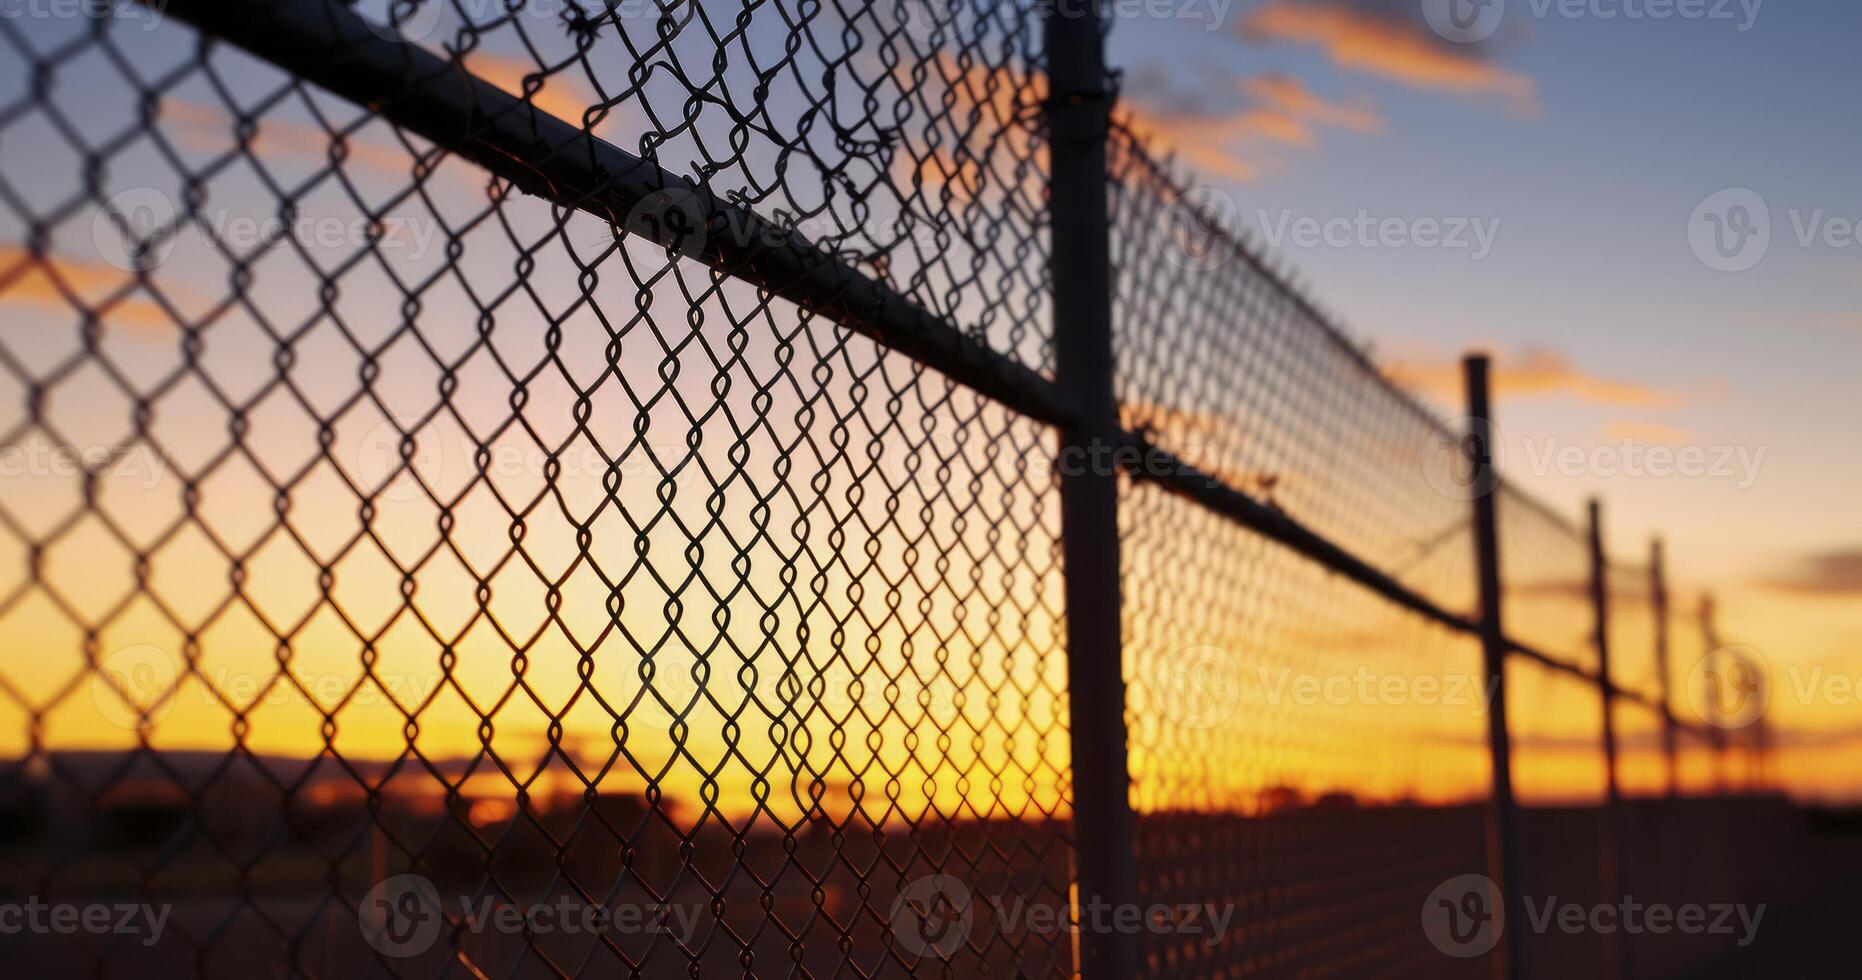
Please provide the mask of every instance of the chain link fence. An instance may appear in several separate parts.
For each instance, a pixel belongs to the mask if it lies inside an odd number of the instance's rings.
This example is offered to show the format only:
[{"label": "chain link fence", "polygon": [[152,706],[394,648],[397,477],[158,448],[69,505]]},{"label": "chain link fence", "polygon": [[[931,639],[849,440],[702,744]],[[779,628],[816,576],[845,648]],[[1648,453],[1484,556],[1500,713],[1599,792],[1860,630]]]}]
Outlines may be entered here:
[{"label": "chain link fence", "polygon": [[[1489,968],[1442,955],[1416,917],[1438,882],[1499,870],[1492,715],[1499,693],[1482,641],[1477,538],[1459,432],[1395,387],[1119,119],[1091,7],[966,0],[791,4],[737,0],[172,0],[0,19],[0,481],[0,895],[33,924],[0,934],[0,961],[20,971],[234,975],[1278,976]],[[1760,755],[1750,731],[1697,725],[1681,669],[1718,644],[1648,569],[1607,567],[1615,672],[1599,659],[1584,533],[1509,487],[1500,493],[1512,769],[1522,802],[1612,803],[1602,719],[1612,710],[1623,795],[1724,792],[1728,754]],[[1105,189],[1104,268],[1079,269],[1060,219],[1062,185]],[[1109,559],[1111,631],[1088,631],[1083,555]],[[1076,335],[1107,346],[1113,369],[1093,379],[1062,353]],[[1111,328],[1096,339],[1055,304],[1099,301]],[[1071,504],[1108,488],[1117,513],[1098,527]]]}]

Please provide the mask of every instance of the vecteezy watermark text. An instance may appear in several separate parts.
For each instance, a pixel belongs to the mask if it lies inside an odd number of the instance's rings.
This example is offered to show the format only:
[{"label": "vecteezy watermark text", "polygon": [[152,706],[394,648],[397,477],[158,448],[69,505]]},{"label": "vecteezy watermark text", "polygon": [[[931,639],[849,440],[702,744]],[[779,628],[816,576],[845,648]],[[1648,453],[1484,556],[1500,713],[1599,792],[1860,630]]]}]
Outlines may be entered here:
[{"label": "vecteezy watermark text", "polygon": [[[1251,220],[1267,246],[1276,250],[1292,247],[1307,249],[1416,249],[1466,253],[1475,262],[1490,256],[1501,229],[1501,218],[1457,215],[1419,216],[1379,215],[1364,207],[1348,214],[1316,215],[1299,213],[1289,207],[1275,211],[1256,208]],[[1222,268],[1241,252],[1231,236],[1239,232],[1246,219],[1233,197],[1216,187],[1200,186],[1176,196],[1152,218],[1167,262],[1202,273]]]},{"label": "vecteezy watermark text", "polygon": [[77,934],[142,936],[141,946],[154,946],[159,942],[172,909],[170,905],[155,905],[144,903],[47,903],[35,895],[22,902],[0,903],[0,934],[73,935]]},{"label": "vecteezy watermark text", "polygon": [[1201,937],[1208,946],[1216,946],[1227,932],[1237,910],[1234,906],[1209,903],[1114,904],[1092,897],[1073,905],[1034,901],[1020,895],[982,894],[982,902],[959,877],[936,873],[912,880],[895,898],[889,918],[893,935],[900,947],[916,955],[949,959],[967,943],[981,946],[978,930],[991,927],[999,934],[1164,934]]},{"label": "vecteezy watermark text", "polygon": [[358,922],[366,942],[384,955],[399,958],[415,957],[430,949],[451,922],[466,933],[512,935],[666,935],[687,944],[697,936],[706,910],[704,905],[657,902],[588,902],[570,894],[528,903],[511,902],[497,896],[455,896],[449,911],[431,880],[420,874],[402,874],[382,880],[363,897],[357,908]]},{"label": "vecteezy watermark text", "polygon": [[1501,228],[1500,217],[1454,216],[1379,216],[1362,207],[1352,214],[1324,216],[1301,215],[1288,208],[1273,212],[1257,208],[1254,220],[1267,244],[1276,250],[1290,245],[1302,249],[1333,248],[1433,250],[1468,253],[1470,260],[1481,261],[1490,255]]},{"label": "vecteezy watermark text", "polygon": [[146,490],[160,485],[166,472],[166,464],[161,454],[146,445],[128,446],[73,446],[55,443],[34,436],[23,442],[0,447],[0,479],[36,478],[72,479],[84,475],[131,481]]},{"label": "vecteezy watermark text", "polygon": [[166,0],[0,0],[0,18],[11,20],[62,20],[85,19],[140,24],[142,30],[151,31],[158,28],[165,16]]},{"label": "vecteezy watermark text", "polygon": [[1767,447],[1738,444],[1677,444],[1620,439],[1591,443],[1567,441],[1559,437],[1507,439],[1491,421],[1484,426],[1485,440],[1472,435],[1479,420],[1465,417],[1440,424],[1425,440],[1418,459],[1425,480],[1441,494],[1457,500],[1469,500],[1493,491],[1497,485],[1490,475],[1505,466],[1523,465],[1526,470],[1538,477],[1725,480],[1742,491],[1755,485],[1767,454]]},{"label": "vecteezy watermark text", "polygon": [[1685,445],[1649,444],[1627,439],[1587,446],[1564,442],[1554,437],[1541,440],[1528,437],[1521,440],[1526,467],[1536,475],[1585,476],[1639,478],[1685,478],[1733,480],[1739,489],[1748,489],[1755,483],[1767,448],[1738,445]]},{"label": "vecteezy watermark text", "polygon": [[367,249],[417,260],[432,254],[445,228],[431,216],[401,215],[322,214],[291,208],[278,213],[262,214],[230,208],[184,207],[176,198],[156,188],[136,187],[114,193],[92,217],[92,239],[98,258],[125,271],[147,271],[160,267],[175,250],[183,235],[200,235],[210,246],[244,254],[289,241],[308,251],[349,251]]},{"label": "vecteezy watermark text", "polygon": [[1327,674],[1294,673],[1290,668],[1275,669],[1264,666],[1258,668],[1258,677],[1267,705],[1278,706],[1285,704],[1301,707],[1415,706],[1420,707],[1469,707],[1476,716],[1484,716],[1491,706],[1499,679],[1477,674],[1381,673],[1362,666],[1351,672]]},{"label": "vecteezy watermark text", "polygon": [[[1673,934],[1729,937],[1741,949],[1753,943],[1767,908],[1767,904],[1642,902],[1629,894],[1614,902],[1581,903],[1555,895],[1521,896],[1526,919],[1523,927],[1536,934],[1664,935]],[[1496,946],[1508,924],[1500,891],[1494,881],[1482,874],[1466,874],[1443,881],[1426,896],[1421,912],[1423,929],[1431,944],[1445,954],[1461,959],[1484,955]]]}]

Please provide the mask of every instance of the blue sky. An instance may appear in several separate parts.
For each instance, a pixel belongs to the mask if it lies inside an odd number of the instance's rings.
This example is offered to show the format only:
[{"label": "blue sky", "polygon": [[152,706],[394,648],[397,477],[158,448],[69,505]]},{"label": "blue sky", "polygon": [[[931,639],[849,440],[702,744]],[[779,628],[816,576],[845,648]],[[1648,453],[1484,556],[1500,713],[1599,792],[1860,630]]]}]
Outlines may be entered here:
[{"label": "blue sky", "polygon": [[[1511,470],[1570,513],[1592,492],[1608,496],[1618,550],[1640,550],[1649,531],[1664,529],[1679,562],[1706,583],[1730,588],[1816,553],[1862,547],[1853,489],[1862,474],[1853,382],[1862,344],[1855,269],[1862,247],[1800,246],[1792,221],[1862,218],[1862,189],[1854,180],[1862,135],[1840,103],[1858,90],[1854,39],[1862,36],[1862,6],[1835,2],[1761,3],[1752,19],[1734,2],[1726,20],[1597,18],[1620,3],[1586,4],[1583,17],[1537,16],[1531,0],[1511,0],[1492,39],[1466,46],[1431,35],[1414,0],[1242,0],[1215,32],[1183,19],[1121,18],[1111,36],[1109,59],[1126,71],[1131,103],[1142,113],[1196,117],[1169,136],[1209,139],[1260,171],[1247,181],[1217,175],[1206,181],[1233,195],[1246,225],[1273,216],[1461,217],[1497,223],[1492,253],[1476,261],[1468,250],[1280,245],[1318,300],[1403,374],[1429,378],[1467,347],[1491,347],[1501,365],[1531,359],[1567,366],[1569,377],[1501,393],[1501,424],[1511,438],[1599,444],[1633,433],[1639,440],[1763,451],[1755,480],[1605,477]],[[1246,130],[1229,140],[1218,119],[1259,104],[1221,90],[1227,80],[1287,75],[1329,105],[1371,109],[1382,123],[1374,132],[1315,123],[1304,146]],[[1756,190],[1772,211],[1773,242],[1763,261],[1747,272],[1714,271],[1693,254],[1686,227],[1704,197],[1731,186]],[[1354,61],[1345,29],[1377,37],[1382,52],[1415,50],[1414,66]],[[1430,59],[1491,72],[1487,84],[1429,81]],[[1586,394],[1587,379],[1646,389],[1650,399]]]}]

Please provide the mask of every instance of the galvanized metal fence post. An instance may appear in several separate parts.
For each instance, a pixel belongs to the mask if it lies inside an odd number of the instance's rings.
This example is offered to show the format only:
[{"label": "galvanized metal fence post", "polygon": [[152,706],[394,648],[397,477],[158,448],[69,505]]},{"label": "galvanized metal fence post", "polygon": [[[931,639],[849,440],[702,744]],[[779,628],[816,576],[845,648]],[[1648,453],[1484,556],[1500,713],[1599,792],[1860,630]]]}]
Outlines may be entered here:
[{"label": "galvanized metal fence post", "polygon": [[1673,709],[1669,627],[1670,605],[1665,568],[1665,547],[1660,537],[1651,540],[1650,554],[1651,602],[1655,628],[1654,640],[1659,692],[1661,701],[1662,745],[1666,766],[1668,791],[1667,795],[1671,800],[1679,796],[1679,776],[1676,722]]},{"label": "galvanized metal fence post", "polygon": [[1495,962],[1496,972],[1512,978],[1521,977],[1519,933],[1527,920],[1521,895],[1517,827],[1517,809],[1512,780],[1505,671],[1508,650],[1504,632],[1497,510],[1499,476],[1494,460],[1495,451],[1489,379],[1489,362],[1485,356],[1470,356],[1463,360],[1469,428],[1464,446],[1470,465],[1470,489],[1473,495],[1474,540],[1479,602],[1479,623],[1486,679],[1491,691],[1488,736],[1493,769],[1489,837],[1490,850],[1489,871],[1503,895],[1505,931],[1501,942],[1502,954]]},{"label": "galvanized metal fence post", "polygon": [[1112,459],[1118,431],[1112,344],[1112,288],[1107,147],[1111,95],[1103,48],[1105,17],[1096,0],[1049,0],[1043,10],[1049,91],[1045,115],[1050,143],[1050,266],[1056,383],[1076,401],[1077,422],[1060,433],[1060,483],[1067,631],[1076,898],[1079,974],[1085,980],[1135,977],[1141,953],[1136,931],[1110,928],[1109,910],[1137,907],[1137,884],[1134,823],[1129,797],[1123,668],[1117,471],[1097,462]]}]

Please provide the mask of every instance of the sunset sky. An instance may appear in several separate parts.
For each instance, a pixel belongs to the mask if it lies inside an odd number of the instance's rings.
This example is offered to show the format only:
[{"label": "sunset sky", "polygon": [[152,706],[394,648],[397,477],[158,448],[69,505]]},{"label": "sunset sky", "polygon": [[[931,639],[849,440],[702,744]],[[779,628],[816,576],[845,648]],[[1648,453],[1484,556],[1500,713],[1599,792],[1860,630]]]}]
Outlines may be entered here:
[{"label": "sunset sky", "polygon": [[[367,346],[399,328],[403,286],[448,261],[424,225],[322,302],[312,264],[349,258],[353,240],[257,261],[253,308],[218,317],[199,356],[218,393],[189,380],[161,394],[153,428],[181,467],[206,467],[228,440],[224,407],[274,383],[275,328],[308,323],[288,372],[297,389],[250,410],[248,450],[201,486],[212,543],[194,528],[161,543],[143,586],[115,534],[150,543],[180,516],[181,480],[172,470],[129,472],[100,504],[120,526],[84,521],[35,569],[62,594],[19,603],[0,626],[39,654],[4,679],[24,701],[52,699],[86,667],[81,619],[109,619],[95,646],[133,680],[183,663],[179,622],[215,622],[153,743],[172,748],[224,745],[231,712],[204,685],[270,679],[285,631],[302,681],[324,702],[344,696],[368,636],[400,701],[431,698],[418,745],[436,756],[474,751],[478,705],[511,698],[499,732],[513,758],[539,755],[550,711],[566,712],[574,750],[599,763],[615,753],[613,708],[577,691],[580,650],[600,692],[635,702],[626,748],[687,800],[718,790],[739,810],[765,773],[813,771],[873,793],[866,807],[1056,811],[1067,796],[1053,496],[1041,429],[858,342],[835,349],[828,329],[736,282],[708,291],[709,274],[632,237],[607,258],[594,300],[607,313],[651,317],[621,339],[580,297],[575,265],[617,246],[607,225],[580,214],[559,237],[547,207],[522,199],[467,234],[458,278],[421,296],[421,341],[388,344],[373,404],[350,412]],[[1481,45],[1443,41],[1397,0],[1270,0],[1185,6],[1182,18],[1121,17],[1110,38],[1132,127],[1153,135],[1228,196],[1258,242],[1301,219],[1429,219],[1488,230],[1480,250],[1281,244],[1273,249],[1399,382],[1457,416],[1460,354],[1477,346],[1495,354],[1505,472],[1574,520],[1591,493],[1606,497],[1612,550],[1638,564],[1659,530],[1680,595],[1716,592],[1724,640],[1754,645],[1771,664],[1780,776],[1803,794],[1862,796],[1838,754],[1862,723],[1862,698],[1809,690],[1826,677],[1862,674],[1862,528],[1853,519],[1862,463],[1851,382],[1862,339],[1849,251],[1796,244],[1791,211],[1862,219],[1852,164],[1862,143],[1842,117],[1862,10],[1766,4],[1751,24],[1538,19],[1527,0]],[[1130,641],[1138,805],[1248,807],[1279,788],[1446,802],[1483,794],[1487,777],[1478,711],[1264,704],[1254,667],[1471,672],[1473,645],[1436,635],[1285,553],[1227,566],[1203,552],[1130,559],[1128,603],[1182,629]],[[162,94],[163,149],[138,143],[118,160],[107,190],[177,184],[163,153],[199,168],[238,147],[224,92],[266,101],[251,149],[273,172],[229,166],[211,180],[214,205],[237,217],[269,214],[274,190],[327,165],[326,123],[275,72],[222,51],[220,88],[196,74]],[[121,388],[155,384],[180,358],[170,313],[199,318],[226,294],[228,264],[200,239],[184,236],[155,274],[161,297],[136,293],[112,309],[98,345],[125,379],[88,366],[53,388],[48,412],[75,443],[110,446],[125,438],[134,407]],[[1521,793],[1534,800],[1595,799],[1601,787],[1594,695],[1526,670],[1518,680]],[[22,245],[23,223],[9,210],[0,221],[1,341],[26,374],[45,373],[79,349],[67,301]],[[440,491],[470,484],[474,439],[493,441],[513,465],[458,506],[451,551],[441,548],[436,509],[404,473],[378,503],[373,544],[343,559],[327,595],[306,552],[328,559],[361,530],[353,491],[390,478],[408,419],[421,419],[416,471]],[[1690,248],[1689,221],[1705,197],[1733,186],[1756,189],[1773,212],[1771,254],[1753,270],[1716,272]],[[379,120],[349,135],[345,193],[325,185],[304,208],[339,220],[406,187],[411,154]],[[9,184],[29,203],[78,194],[81,170],[56,127],[35,115],[1,143]],[[1039,96],[1011,74],[955,70],[922,84],[866,61],[882,88],[1010,119]],[[1533,464],[1567,448],[1699,450],[1730,469],[1705,476],[1609,477]],[[1044,305],[952,286],[948,315],[1025,358],[1039,359]],[[1038,197],[1038,183],[997,185],[979,208],[966,167],[928,148],[916,166],[850,174],[951,193],[972,222]],[[1215,720],[1172,718],[1172,657],[1203,647],[1242,652],[1213,668],[1242,710]],[[50,236],[62,286],[94,301],[125,283],[86,215]],[[46,721],[53,747],[127,745],[136,721],[108,696],[79,690]],[[244,742],[259,752],[317,751],[319,716],[295,693],[255,710]],[[368,694],[346,711],[336,748],[363,757],[402,750],[401,715]],[[41,533],[80,502],[74,479],[8,481],[11,519]],[[428,180],[423,206],[457,227],[485,207],[483,174],[452,160]],[[1513,624],[1581,649],[1583,610],[1556,580]],[[64,97],[95,132],[135,122],[130,86],[102,82]],[[532,64],[507,31],[467,59],[471,71],[515,91]],[[574,429],[578,385],[626,458],[619,485]],[[977,242],[926,243],[891,274],[959,277]],[[438,360],[475,349],[490,295],[498,326],[440,413]],[[585,80],[564,74],[533,99],[546,112],[577,120],[593,99]],[[657,130],[635,98],[593,126],[621,146]],[[731,125],[711,114],[661,147],[667,160],[725,140]],[[244,607],[216,612],[231,592],[225,549],[252,548]],[[852,246],[885,224],[886,201],[873,214],[825,221]],[[1632,785],[1649,785],[1648,727],[1627,723]],[[134,50],[149,75],[193,52],[179,42]],[[541,445],[589,458],[543,487]],[[1147,500],[1133,532],[1180,528],[1184,515]],[[24,745],[23,713],[0,701],[0,753]],[[755,140],[720,185],[767,167],[776,153]],[[0,535],[9,589],[29,573],[16,535]],[[275,534],[275,485],[289,480],[294,542]],[[393,568],[439,548],[410,600]],[[1677,684],[1702,652],[1699,636],[1676,635]],[[786,123],[805,94],[776,85],[769,113]],[[817,192],[798,179],[758,203],[765,211]],[[1207,531],[1243,555],[1262,543],[1225,524]],[[457,653],[456,687],[439,691],[439,647]],[[3,376],[0,403],[17,420],[25,390]],[[913,129],[905,139],[949,153],[949,134]],[[518,246],[537,250],[521,291],[511,260]],[[361,114],[319,94],[315,106],[342,124]],[[682,468],[676,504],[660,506],[666,467]],[[110,77],[96,52],[60,71]],[[1013,129],[995,153],[1030,156],[1026,135]],[[1007,282],[1020,273],[998,253],[976,258]],[[514,647],[526,648],[527,691],[513,691]],[[522,561],[509,556],[516,511],[526,522]],[[472,578],[498,566],[493,597],[477,597]],[[6,70],[0,96],[18,98],[28,79]],[[582,523],[601,574],[578,559]]]},{"label": "sunset sky", "polygon": [[[1854,179],[1862,132],[1843,120],[1858,80],[1852,40],[1862,34],[1862,8],[1842,3],[1762,3],[1754,17],[1728,3],[1728,20],[1568,19],[1513,0],[1493,37],[1471,45],[1440,39],[1403,0],[1274,0],[1238,3],[1216,30],[1200,5],[1178,20],[1121,18],[1111,35],[1111,60],[1126,69],[1128,99],[1212,184],[1230,194],[1259,241],[1288,210],[1294,217],[1462,218],[1498,224],[1489,255],[1449,249],[1279,246],[1316,298],[1400,378],[1458,415],[1460,353],[1477,347],[1493,352],[1508,474],[1577,518],[1587,495],[1604,495],[1613,550],[1640,561],[1652,532],[1666,535],[1674,578],[1719,594],[1723,639],[1757,646],[1775,668],[1773,724],[1818,748],[1780,754],[1781,771],[1799,790],[1862,793],[1862,781],[1838,771],[1832,733],[1862,733],[1862,700],[1798,695],[1832,674],[1862,674],[1862,437],[1855,425],[1862,330],[1854,236],[1802,246],[1796,225],[1862,219],[1862,190]],[[1627,441],[1732,450],[1757,463],[1728,477],[1609,477],[1528,465],[1547,445],[1620,446]],[[1705,197],[1734,186],[1757,190],[1772,210],[1773,244],[1755,269],[1730,273],[1708,268],[1691,250],[1687,223]]]}]

